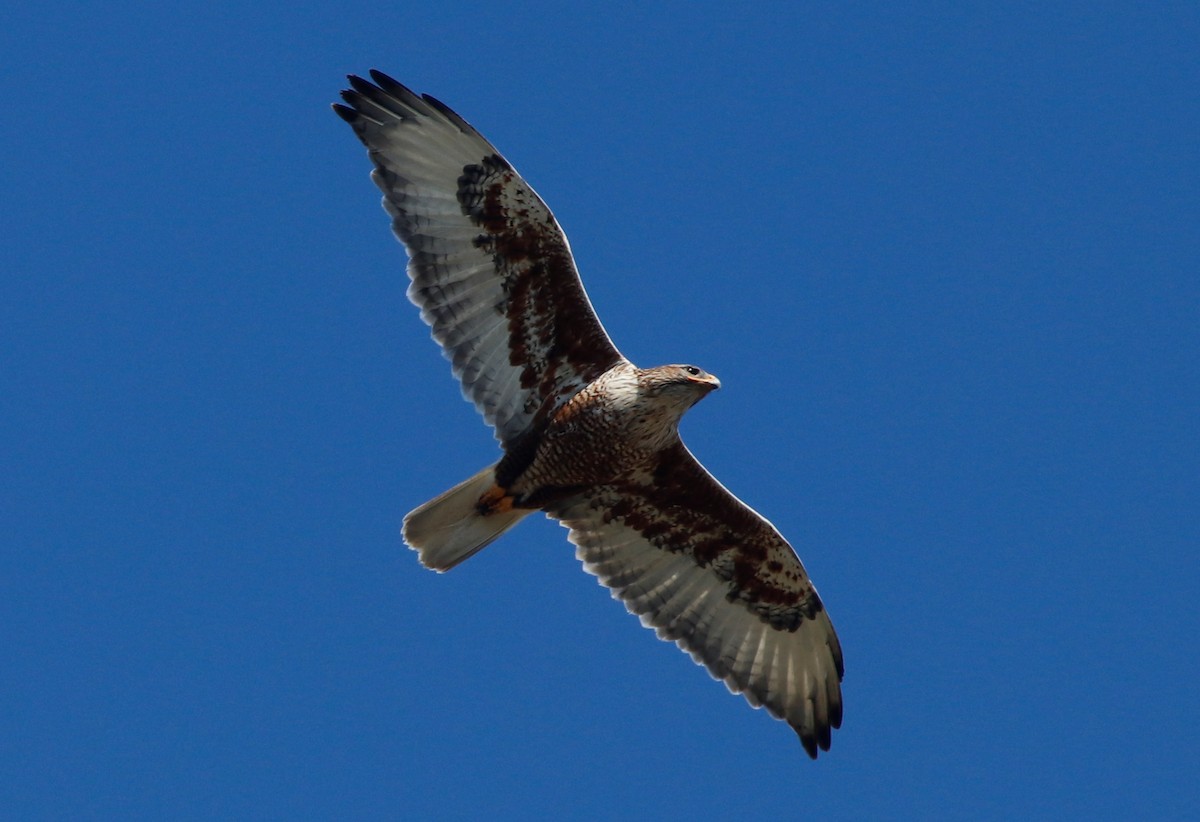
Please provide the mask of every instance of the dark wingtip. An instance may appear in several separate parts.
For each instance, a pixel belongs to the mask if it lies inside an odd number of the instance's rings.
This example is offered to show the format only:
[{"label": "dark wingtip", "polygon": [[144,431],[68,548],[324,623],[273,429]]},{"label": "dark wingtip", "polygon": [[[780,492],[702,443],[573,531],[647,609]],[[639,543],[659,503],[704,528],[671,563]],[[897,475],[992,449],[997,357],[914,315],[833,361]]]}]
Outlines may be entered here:
[{"label": "dark wingtip", "polygon": [[438,99],[429,94],[422,94],[421,98],[426,102],[439,111],[456,119],[458,116],[452,109]]},{"label": "dark wingtip", "polygon": [[815,734],[806,732],[800,727],[792,726],[798,737],[805,751],[811,759],[817,760],[819,751],[829,751],[831,746],[832,727],[823,725],[816,728]]},{"label": "dark wingtip", "polygon": [[334,112],[345,121],[352,124],[358,119],[358,112],[352,108],[338,103],[333,103],[331,106]]},{"label": "dark wingtip", "polygon": [[832,728],[828,725],[822,725],[818,727],[818,745],[822,750],[827,751],[830,749],[832,734]]},{"label": "dark wingtip", "polygon": [[[369,81],[357,75],[352,74],[347,76],[348,81],[353,89],[358,92],[365,95],[369,95],[371,91],[376,91],[376,86]],[[345,92],[343,92],[343,97],[345,96]]]},{"label": "dark wingtip", "polygon": [[453,123],[461,130],[468,133],[474,131],[473,127],[463,118],[441,101],[429,94],[422,94],[421,99]]},{"label": "dark wingtip", "polygon": [[372,79],[377,85],[385,90],[395,90],[402,89],[411,93],[407,88],[390,76],[379,70],[370,68],[369,73]]}]

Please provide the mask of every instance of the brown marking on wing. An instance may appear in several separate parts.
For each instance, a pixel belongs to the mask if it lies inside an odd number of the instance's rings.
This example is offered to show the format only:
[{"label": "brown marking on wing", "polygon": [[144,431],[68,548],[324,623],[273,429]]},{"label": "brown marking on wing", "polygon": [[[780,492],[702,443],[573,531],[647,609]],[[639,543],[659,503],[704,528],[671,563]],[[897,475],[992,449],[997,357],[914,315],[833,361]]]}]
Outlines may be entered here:
[{"label": "brown marking on wing", "polygon": [[546,510],[569,528],[579,557],[590,572],[661,638],[676,643],[735,693],[743,693],[750,704],[788,722],[811,757],[830,746],[832,730],[842,723],[843,658],[836,632],[798,558],[775,528],[728,492],[680,444],[661,455],[653,467],[626,481],[582,489],[578,495]]},{"label": "brown marking on wing", "polygon": [[373,71],[370,81],[354,76],[335,111],[353,127],[375,166],[371,177],[383,192],[394,231],[409,252],[410,299],[418,305],[465,391],[505,446],[532,429],[536,430],[574,393],[623,358],[610,341],[590,305],[571,256],[568,242],[546,204],[482,135],[448,107],[428,95],[418,95],[386,75]]},{"label": "brown marking on wing", "polygon": [[508,321],[509,363],[520,369],[520,384],[528,393],[524,411],[544,423],[551,413],[581,388],[621,360],[596,317],[577,274],[567,243],[549,209],[502,157],[494,154],[464,168],[458,182],[458,198],[464,214],[483,231],[475,240],[476,247],[491,255],[505,298],[496,308],[503,310]]},{"label": "brown marking on wing", "polygon": [[823,603],[793,549],[772,525],[730,493],[705,470],[682,444],[662,452],[647,481],[636,479],[614,485],[618,499],[604,512],[605,521],[619,520],[660,549],[688,554],[700,567],[708,567],[730,584],[726,599],[740,602],[774,627],[795,631],[805,619],[812,619],[823,610]]}]

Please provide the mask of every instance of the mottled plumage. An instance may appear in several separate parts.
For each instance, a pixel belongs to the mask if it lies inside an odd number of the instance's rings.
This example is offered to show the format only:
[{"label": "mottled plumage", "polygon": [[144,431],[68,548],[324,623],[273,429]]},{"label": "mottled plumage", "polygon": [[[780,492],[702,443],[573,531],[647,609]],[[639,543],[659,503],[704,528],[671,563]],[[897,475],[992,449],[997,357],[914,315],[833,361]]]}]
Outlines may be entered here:
[{"label": "mottled plumage", "polygon": [[489,142],[449,108],[427,95],[418,96],[386,75],[372,71],[373,83],[354,76],[337,110],[367,147],[394,231],[409,253],[410,296],[450,360],[465,394],[493,427],[505,453],[499,461],[406,516],[404,536],[426,566],[445,571],[484,547],[533,511],[541,510],[567,527],[583,565],[661,637],[675,642],[733,691],[790,723],[813,758],[841,723],[842,656],[838,640],[820,599],[794,551],[772,525],[722,487],[694,458],[678,437],[678,424],[685,411],[720,385],[716,378],[691,365],[638,369],[617,351],[590,307],[563,232],[544,203]]}]

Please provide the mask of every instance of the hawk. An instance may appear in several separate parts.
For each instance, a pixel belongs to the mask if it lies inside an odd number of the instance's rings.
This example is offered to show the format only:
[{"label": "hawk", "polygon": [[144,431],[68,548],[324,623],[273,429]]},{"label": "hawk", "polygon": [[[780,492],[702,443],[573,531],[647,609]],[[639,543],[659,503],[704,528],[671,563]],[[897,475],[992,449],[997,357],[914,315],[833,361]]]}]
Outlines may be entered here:
[{"label": "hawk", "polygon": [[402,534],[423,565],[443,573],[474,554],[539,509],[565,526],[585,568],[662,639],[674,642],[732,690],[792,726],[810,757],[830,748],[831,730],[841,725],[843,661],[839,641],[817,591],[796,554],[774,526],[722,486],[684,446],[677,429],[686,410],[721,386],[717,378],[692,364],[638,368],[616,350],[584,292],[566,237],[548,207],[502,155],[464,119],[434,97],[416,94],[383,73],[371,71],[372,82],[354,75],[335,109],[365,145],[395,234],[408,251],[409,294],[449,360],[465,394],[492,427],[504,453],[499,461],[406,515]]}]

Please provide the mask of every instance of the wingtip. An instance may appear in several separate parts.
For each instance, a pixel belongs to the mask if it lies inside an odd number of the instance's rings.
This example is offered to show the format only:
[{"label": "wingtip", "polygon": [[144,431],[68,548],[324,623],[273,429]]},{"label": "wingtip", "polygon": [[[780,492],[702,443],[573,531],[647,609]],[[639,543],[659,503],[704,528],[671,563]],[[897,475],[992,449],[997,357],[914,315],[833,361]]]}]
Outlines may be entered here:
[{"label": "wingtip", "polygon": [[[369,95],[370,93],[378,90],[376,85],[358,75],[350,74],[347,79],[352,89],[364,95]],[[347,92],[343,92],[344,98]]]},{"label": "wingtip", "polygon": [[840,728],[843,720],[843,706],[839,694],[837,699],[831,702],[830,708],[829,723],[831,730]]},{"label": "wingtip", "polygon": [[381,88],[385,90],[403,89],[411,94],[411,91],[389,75],[377,69],[370,69],[369,74],[372,80]]},{"label": "wingtip", "polygon": [[815,761],[818,757],[820,751],[829,751],[831,746],[832,727],[824,725],[815,728],[815,733],[806,731],[800,727],[792,726],[808,756]]}]

